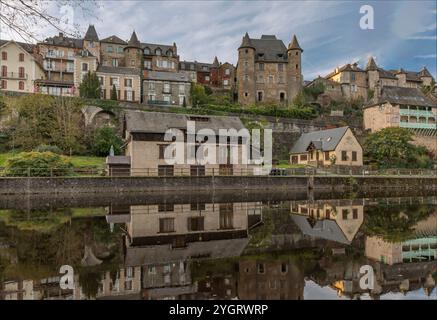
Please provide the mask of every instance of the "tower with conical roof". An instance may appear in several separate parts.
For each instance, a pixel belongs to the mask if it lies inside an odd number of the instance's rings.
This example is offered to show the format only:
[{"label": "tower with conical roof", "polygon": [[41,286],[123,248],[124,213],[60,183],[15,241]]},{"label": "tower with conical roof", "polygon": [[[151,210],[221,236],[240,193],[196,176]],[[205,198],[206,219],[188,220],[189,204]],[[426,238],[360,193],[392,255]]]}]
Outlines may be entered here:
[{"label": "tower with conical roof", "polygon": [[83,49],[88,50],[100,63],[100,44],[98,35],[94,26],[95,25],[89,25],[89,26],[83,40]]},{"label": "tower with conical roof", "polygon": [[255,69],[255,48],[252,44],[252,42],[247,32],[246,32],[242,39],[241,45],[238,49],[237,77],[237,88],[238,100],[241,104],[245,105],[249,105],[255,103],[256,99],[256,92]]},{"label": "tower with conical roof", "polygon": [[379,74],[379,69],[376,63],[374,57],[370,56],[366,65],[365,71],[367,72],[367,85],[370,90],[375,91],[379,91],[381,88],[379,86],[380,79]]},{"label": "tower with conical roof", "polygon": [[301,57],[303,50],[300,46],[297,39],[296,35],[293,35],[292,41],[289,44],[287,49],[288,65],[287,69],[288,91],[288,101],[290,101],[302,90],[303,84],[303,77],[301,67]]},{"label": "tower with conical roof", "polygon": [[127,45],[124,49],[125,62],[125,66],[127,67],[136,68],[142,68],[142,50],[140,41],[139,41],[135,31],[134,30]]}]

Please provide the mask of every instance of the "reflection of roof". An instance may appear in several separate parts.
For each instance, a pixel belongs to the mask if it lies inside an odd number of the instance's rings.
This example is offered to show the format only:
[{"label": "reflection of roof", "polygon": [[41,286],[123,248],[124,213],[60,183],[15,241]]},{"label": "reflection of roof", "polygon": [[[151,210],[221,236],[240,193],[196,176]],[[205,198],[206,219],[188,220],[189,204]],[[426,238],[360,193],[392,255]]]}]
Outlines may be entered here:
[{"label": "reflection of roof", "polygon": [[318,150],[327,151],[331,151],[335,149],[349,127],[345,126],[345,127],[316,131],[302,134],[292,148],[290,153],[303,153],[307,151],[308,146],[312,143]]},{"label": "reflection of roof", "polygon": [[229,129],[233,128],[237,130],[245,128],[241,120],[237,117],[216,116],[194,115],[190,115],[170,113],[148,112],[126,110],[125,116],[126,124],[126,130],[130,132],[164,133],[169,129],[186,129],[188,121],[195,121],[196,131],[200,129],[206,128],[214,130],[218,135],[218,130],[223,129]]},{"label": "reflection of roof", "polygon": [[143,247],[130,247],[126,248],[125,262],[125,266],[138,266],[151,264],[168,263],[168,262],[186,260],[192,258],[211,258],[216,259],[240,256],[248,243],[248,238],[237,239],[217,240],[200,242],[188,243],[185,248],[172,249],[170,245],[159,245]]},{"label": "reflection of roof", "polygon": [[317,220],[313,226],[311,224],[308,216],[301,215],[297,215],[293,214],[292,219],[301,230],[303,234],[316,238],[320,238],[344,244],[350,244],[350,241],[346,237],[341,229],[335,220],[331,220],[327,219],[323,220]]},{"label": "reflection of roof", "polygon": [[422,106],[435,107],[436,105],[433,101],[424,94],[420,89],[414,88],[384,86],[381,90],[381,94],[379,98],[375,97],[368,102],[365,107],[371,106],[382,103],[387,102],[394,104],[405,105]]}]

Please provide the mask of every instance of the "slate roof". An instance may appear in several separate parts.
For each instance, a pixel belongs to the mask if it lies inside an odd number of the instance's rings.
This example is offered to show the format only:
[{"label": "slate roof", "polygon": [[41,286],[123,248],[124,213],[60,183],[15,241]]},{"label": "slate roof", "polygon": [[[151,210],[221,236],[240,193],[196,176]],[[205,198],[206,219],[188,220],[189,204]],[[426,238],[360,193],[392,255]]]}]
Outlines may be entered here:
[{"label": "slate roof", "polygon": [[424,77],[432,77],[432,76],[426,67],[423,67],[421,71],[418,74],[419,76]]},{"label": "slate roof", "polygon": [[377,68],[378,73],[380,78],[393,79],[397,79],[397,78],[394,72],[386,70],[381,68]]},{"label": "slate roof", "polygon": [[145,73],[144,79],[153,80],[173,81],[178,82],[190,82],[190,80],[188,76],[184,73],[180,72],[173,72],[153,71],[147,71],[147,73]]},{"label": "slate roof", "polygon": [[191,71],[197,71],[196,68],[196,62],[186,61],[181,61],[180,63],[179,61],[179,66],[180,70]]},{"label": "slate roof", "polygon": [[335,75],[341,72],[351,71],[360,72],[365,72],[365,71],[358,67],[357,64],[346,64],[339,68],[337,68],[332,72],[325,77],[326,78],[330,78]]},{"label": "slate roof", "polygon": [[241,120],[237,117],[214,116],[196,115],[190,115],[170,113],[152,112],[147,112],[128,110],[125,114],[126,129],[128,132],[147,133],[164,133],[169,129],[186,129],[187,121],[195,121],[196,130],[204,128],[208,128],[218,132],[219,129],[228,129],[233,128],[238,130],[245,128]]},{"label": "slate roof", "polygon": [[297,39],[296,35],[293,35],[293,38],[291,43],[289,44],[288,49],[289,50],[301,50],[299,51],[303,52],[303,50],[300,46]]},{"label": "slate roof", "polygon": [[117,74],[121,74],[132,75],[141,76],[141,70],[137,68],[121,67],[116,67],[99,65],[98,69],[97,67],[97,72],[106,73]]},{"label": "slate roof", "polygon": [[121,39],[115,35],[113,35],[104,39],[100,40],[100,42],[109,43],[124,45],[127,45],[127,42]]},{"label": "slate roof", "polygon": [[84,40],[93,41],[99,41],[99,37],[98,36],[95,28],[94,25],[89,25],[88,29],[84,37]]},{"label": "slate roof", "polygon": [[83,46],[83,39],[73,38],[64,36],[61,32],[58,36],[51,37],[47,38],[42,42],[43,44],[59,46],[65,47],[78,48],[82,48]]},{"label": "slate roof", "polygon": [[129,165],[131,164],[131,160],[130,156],[107,156],[106,160],[106,164],[121,165]]},{"label": "slate roof", "polygon": [[387,102],[394,104],[405,105],[425,106],[430,107],[437,107],[436,104],[419,89],[415,88],[411,88],[388,86],[384,86],[381,90],[381,94],[379,98],[375,97],[370,100],[364,107],[368,107]]},{"label": "slate roof", "polygon": [[35,46],[34,44],[25,43],[12,40],[4,40],[0,39],[0,47],[11,41],[14,42],[20,46],[26,51],[30,53],[33,53],[33,50]]},{"label": "slate roof", "polygon": [[349,245],[351,243],[346,237],[342,230],[339,226],[335,220],[326,219],[322,220],[317,220],[313,226],[310,224],[308,216],[292,214],[292,219],[300,229],[303,234],[316,238],[324,239],[340,243]]},{"label": "slate roof", "polygon": [[278,39],[273,35],[262,35],[260,39],[250,39],[251,44],[255,50],[255,61],[278,62],[287,62],[287,48],[284,44],[282,40]]},{"label": "slate roof", "polygon": [[290,153],[303,153],[307,151],[308,146],[312,143],[320,150],[325,151],[330,151],[335,150],[338,144],[341,140],[343,136],[350,127],[346,126],[345,127],[316,131],[308,133],[303,133],[291,149]]},{"label": "slate roof", "polygon": [[174,45],[155,44],[151,43],[141,43],[140,46],[143,51],[144,51],[145,48],[149,48],[150,50],[150,55],[155,55],[155,51],[158,47],[159,48],[162,50],[162,55],[166,55],[166,53],[169,49],[170,50],[174,53],[172,54],[176,54],[175,49],[173,46]]},{"label": "slate roof", "polygon": [[128,46],[136,48],[141,48],[141,45],[139,41],[135,31],[134,30],[129,41],[128,42]]}]

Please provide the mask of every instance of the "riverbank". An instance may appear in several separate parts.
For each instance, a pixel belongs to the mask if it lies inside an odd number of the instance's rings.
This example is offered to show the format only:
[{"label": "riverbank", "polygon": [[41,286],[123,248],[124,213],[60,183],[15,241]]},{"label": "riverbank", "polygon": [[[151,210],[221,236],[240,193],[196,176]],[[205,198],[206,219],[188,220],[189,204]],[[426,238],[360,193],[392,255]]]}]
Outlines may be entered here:
[{"label": "riverbank", "polygon": [[87,194],[146,192],[189,191],[207,191],[212,192],[218,190],[262,190],[266,191],[287,190],[323,190],[344,191],[353,190],[357,191],[395,189],[432,191],[437,189],[437,177],[421,176],[360,176],[338,175],[336,176],[183,176],[161,177],[64,177],[30,178],[22,177],[0,178],[0,194],[6,195],[39,194],[74,194],[89,193]]}]

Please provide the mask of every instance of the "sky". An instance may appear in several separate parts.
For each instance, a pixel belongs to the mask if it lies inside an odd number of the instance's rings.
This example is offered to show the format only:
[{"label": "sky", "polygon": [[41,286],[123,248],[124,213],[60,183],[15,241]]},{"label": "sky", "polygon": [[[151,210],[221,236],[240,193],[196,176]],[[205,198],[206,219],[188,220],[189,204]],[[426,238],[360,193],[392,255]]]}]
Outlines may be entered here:
[{"label": "sky", "polygon": [[[237,49],[245,32],[252,38],[258,38],[263,34],[273,34],[284,41],[286,46],[291,41],[293,34],[297,35],[300,44],[304,51],[302,57],[302,68],[305,80],[310,80],[319,75],[324,76],[337,67],[347,63],[357,62],[364,67],[369,56],[374,56],[378,65],[387,69],[395,69],[420,70],[424,65],[436,78],[437,42],[437,1],[326,1],[102,1],[92,15],[84,15],[79,9],[74,12],[74,22],[80,25],[83,34],[89,24],[94,24],[101,39],[114,34],[127,41],[134,29],[137,33],[140,41],[165,44],[176,42],[181,60],[198,61],[211,63],[216,55],[221,62],[237,63]],[[360,29],[360,20],[364,14],[359,12],[362,5],[371,5],[374,13],[374,29]],[[56,33],[48,27],[38,30],[46,37]],[[11,36],[3,27],[0,35],[3,39]],[[60,11],[58,6],[51,9]]]}]

